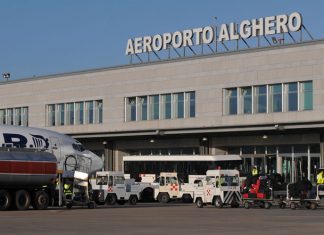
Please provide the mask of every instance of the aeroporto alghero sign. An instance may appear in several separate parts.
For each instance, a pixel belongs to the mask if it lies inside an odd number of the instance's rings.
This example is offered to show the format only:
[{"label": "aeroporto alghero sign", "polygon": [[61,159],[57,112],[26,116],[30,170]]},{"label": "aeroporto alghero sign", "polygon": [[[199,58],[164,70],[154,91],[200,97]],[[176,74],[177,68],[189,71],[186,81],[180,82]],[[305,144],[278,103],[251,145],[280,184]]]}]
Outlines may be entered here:
[{"label": "aeroporto alghero sign", "polygon": [[216,40],[220,42],[232,40],[245,39],[252,37],[271,35],[275,34],[300,31],[302,24],[302,16],[299,12],[294,12],[289,15],[284,15],[270,16],[262,18],[249,20],[244,20],[239,24],[234,23],[224,24],[216,27],[208,26],[169,33],[157,34],[153,36],[149,36],[137,37],[133,39],[127,39],[126,55],[130,55],[149,52],[155,52],[167,49],[171,46],[174,48],[179,48],[189,46],[194,46],[204,44],[209,44]]}]

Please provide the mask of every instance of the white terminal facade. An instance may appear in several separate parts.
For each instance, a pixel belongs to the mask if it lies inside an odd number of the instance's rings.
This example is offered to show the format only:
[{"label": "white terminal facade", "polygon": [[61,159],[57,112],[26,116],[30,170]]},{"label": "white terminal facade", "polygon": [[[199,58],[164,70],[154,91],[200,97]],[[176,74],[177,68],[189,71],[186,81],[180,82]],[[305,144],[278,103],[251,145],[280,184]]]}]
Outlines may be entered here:
[{"label": "white terminal facade", "polygon": [[0,123],[45,128],[68,134],[80,140],[86,147],[103,156],[106,170],[122,170],[122,157],[128,155],[196,155],[239,154],[243,159],[246,172],[250,170],[251,165],[257,165],[261,171],[282,173],[288,182],[301,173],[313,180],[317,168],[323,166],[324,150],[324,40],[316,41],[284,45],[162,61],[122,66],[15,80],[0,83]]}]

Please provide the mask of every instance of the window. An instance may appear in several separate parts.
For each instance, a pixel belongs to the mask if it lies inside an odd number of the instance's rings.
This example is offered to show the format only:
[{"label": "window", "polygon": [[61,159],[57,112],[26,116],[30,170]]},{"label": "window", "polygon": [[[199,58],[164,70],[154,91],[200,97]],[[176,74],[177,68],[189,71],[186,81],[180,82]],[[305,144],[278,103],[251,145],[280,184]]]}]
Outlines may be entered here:
[{"label": "window", "polygon": [[127,99],[126,100],[126,109],[127,117],[127,121],[136,121],[136,97],[132,97]]},{"label": "window", "polygon": [[184,118],[184,93],[177,93],[175,94],[174,95],[174,118]]},{"label": "window", "polygon": [[297,82],[293,83],[286,84],[287,90],[288,91],[287,96],[287,110],[290,111],[297,111],[298,109],[298,86]]},{"label": "window", "polygon": [[103,105],[101,100],[96,100],[98,101],[94,101],[94,107],[95,113],[94,111],[95,118],[94,116],[95,122],[96,123],[102,123],[102,117],[103,107],[102,107]]},{"label": "window", "polygon": [[67,110],[66,115],[67,115],[66,118],[67,125],[74,125],[74,103],[67,103],[66,106],[66,112]]},{"label": "window", "polygon": [[237,114],[237,88],[232,88],[230,89],[226,89],[225,92],[225,113],[231,115]]},{"label": "window", "polygon": [[269,97],[270,95],[269,102],[269,108],[270,112],[282,112],[282,84],[274,84],[269,87],[269,93],[270,91]]},{"label": "window", "polygon": [[304,82],[300,83],[300,90],[301,88],[300,97],[300,110],[312,110],[313,108],[313,86],[312,81],[307,81],[309,82]]},{"label": "window", "polygon": [[148,106],[148,101],[147,96],[141,96],[143,97],[138,97],[138,120],[147,120]]},{"label": "window", "polygon": [[47,106],[48,124],[50,126],[55,126],[55,104],[52,104]]},{"label": "window", "polygon": [[84,114],[84,102],[77,102],[76,104],[75,102],[75,107],[76,111],[75,112],[76,116],[75,119],[75,123],[76,125],[81,124],[83,124]]},{"label": "window", "polygon": [[195,103],[195,92],[194,91],[190,92],[172,93],[145,96],[131,97],[125,98],[125,110],[125,121],[131,121],[154,120],[164,119],[181,118],[188,118],[195,117],[196,108]]},{"label": "window", "polygon": [[150,119],[153,120],[158,120],[159,118],[159,95],[152,95],[154,96],[150,96]]},{"label": "window", "polygon": [[252,87],[243,87],[245,88],[241,88],[241,92],[242,102],[241,106],[242,110],[241,113],[246,114],[251,114],[252,112]]},{"label": "window", "polygon": [[6,110],[5,109],[1,109],[0,112],[0,124],[6,124]]},{"label": "window", "polygon": [[[296,111],[313,110],[313,81],[305,81],[303,82],[298,82],[275,84],[253,86],[249,87],[227,88],[223,90],[223,100],[224,106],[223,113],[227,115],[231,115],[239,113],[241,114],[260,113],[267,113]],[[237,96],[237,91],[239,92],[239,96]]]},{"label": "window", "polygon": [[161,113],[162,117],[160,118],[165,119],[171,119],[171,107],[172,105],[171,96],[172,98],[171,94],[165,94],[161,96],[162,98],[162,106]]},{"label": "window", "polygon": [[14,108],[0,109],[0,124],[14,125],[21,126],[28,126],[28,107],[18,107]]},{"label": "window", "polygon": [[255,113],[266,113],[267,111],[267,86],[265,85],[261,85],[263,86],[259,86],[255,87]]},{"label": "window", "polygon": [[[103,117],[102,108],[102,100],[95,101],[85,101],[64,103],[50,104],[46,106],[47,114],[47,125],[50,126],[77,125],[89,124],[98,123],[102,123],[102,115]],[[22,109],[21,114],[22,123],[27,123],[28,121],[25,116],[28,115],[28,109]]]},{"label": "window", "polygon": [[94,123],[94,119],[93,117],[94,113],[93,106],[93,101],[86,101],[85,104],[85,124],[92,124]]},{"label": "window", "polygon": [[57,111],[57,124],[60,125],[64,125],[65,123],[65,105],[63,104],[58,104],[56,105]]},{"label": "window", "polygon": [[185,101],[186,105],[185,108],[186,114],[185,116],[190,118],[195,117],[195,92],[187,92],[185,93],[186,97],[186,103]]}]

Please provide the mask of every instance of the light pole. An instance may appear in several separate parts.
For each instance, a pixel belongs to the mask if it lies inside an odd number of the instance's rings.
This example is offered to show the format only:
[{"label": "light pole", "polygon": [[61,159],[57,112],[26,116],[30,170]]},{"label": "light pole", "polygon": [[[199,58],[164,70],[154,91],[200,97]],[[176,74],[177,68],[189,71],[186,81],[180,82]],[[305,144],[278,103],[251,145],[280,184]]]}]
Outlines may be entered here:
[{"label": "light pole", "polygon": [[2,75],[4,79],[6,79],[7,82],[10,78],[10,73],[3,73]]}]

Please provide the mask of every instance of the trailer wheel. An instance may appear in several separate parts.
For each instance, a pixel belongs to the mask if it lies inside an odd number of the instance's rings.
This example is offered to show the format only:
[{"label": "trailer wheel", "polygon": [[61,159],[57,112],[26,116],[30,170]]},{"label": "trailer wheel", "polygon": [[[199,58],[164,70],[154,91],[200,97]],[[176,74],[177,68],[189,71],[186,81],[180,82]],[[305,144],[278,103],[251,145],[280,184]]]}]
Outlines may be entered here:
[{"label": "trailer wheel", "polygon": [[3,211],[8,210],[10,208],[11,204],[11,196],[9,192],[5,190],[0,190],[0,210]]},{"label": "trailer wheel", "polygon": [[67,203],[66,206],[67,209],[71,209],[72,207],[72,203]]},{"label": "trailer wheel", "polygon": [[31,201],[29,193],[25,190],[17,190],[15,194],[15,204],[17,209],[20,210],[25,210],[29,208]]},{"label": "trailer wheel", "polygon": [[265,210],[266,209],[270,209],[272,205],[270,202],[265,202],[264,205]]},{"label": "trailer wheel", "polygon": [[132,205],[136,205],[137,201],[137,197],[135,195],[131,195],[129,199],[129,204]]},{"label": "trailer wheel", "polygon": [[158,201],[161,203],[168,203],[170,199],[169,194],[167,193],[161,193],[158,197]]},{"label": "trailer wheel", "polygon": [[110,205],[115,205],[117,201],[116,195],[112,194],[110,194],[109,196],[108,194],[107,200],[107,204]]},{"label": "trailer wheel", "polygon": [[49,204],[49,198],[48,194],[44,191],[37,191],[35,194],[35,196],[32,204],[34,208],[34,209],[38,210],[42,210],[47,209],[47,208]]},{"label": "trailer wheel", "polygon": [[196,200],[196,204],[198,208],[203,208],[203,202],[201,198],[197,198]]},{"label": "trailer wheel", "polygon": [[282,209],[285,209],[286,205],[286,203],[282,203],[284,202],[280,203],[279,207]]},{"label": "trailer wheel", "polygon": [[222,208],[223,206],[223,204],[220,198],[216,198],[214,204],[215,207],[218,208]]},{"label": "trailer wheel", "polygon": [[290,205],[290,208],[294,210],[298,207],[297,206],[296,203],[292,202]]},{"label": "trailer wheel", "polygon": [[249,209],[251,205],[250,204],[250,203],[246,201],[246,203],[245,201],[243,205],[245,209]]},{"label": "trailer wheel", "polygon": [[317,204],[313,202],[312,204],[311,202],[310,209],[315,210],[317,209]]}]

